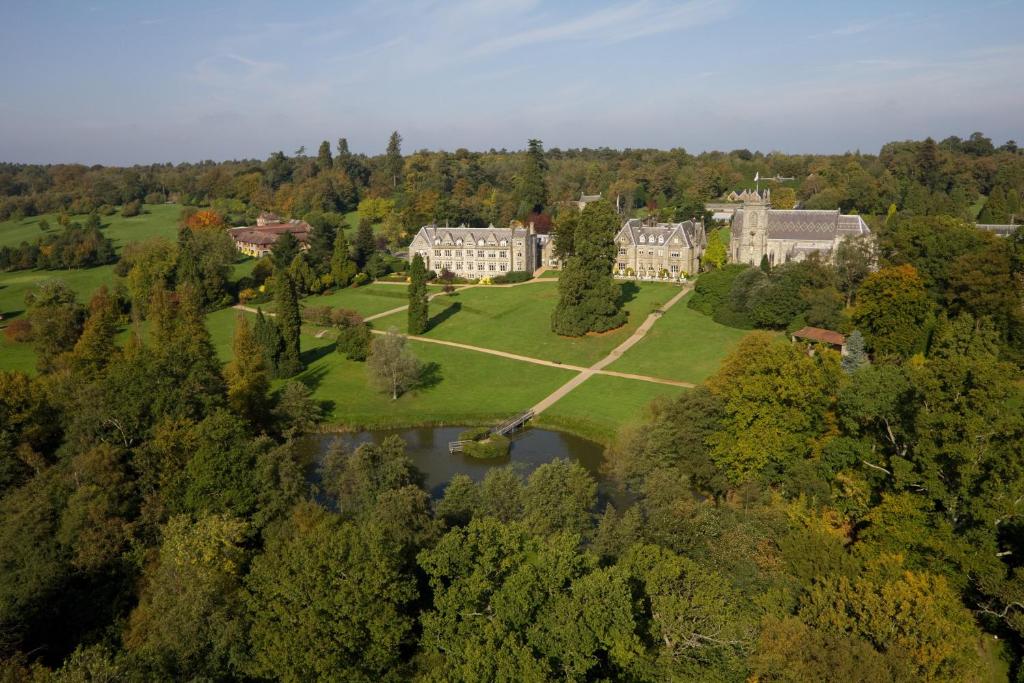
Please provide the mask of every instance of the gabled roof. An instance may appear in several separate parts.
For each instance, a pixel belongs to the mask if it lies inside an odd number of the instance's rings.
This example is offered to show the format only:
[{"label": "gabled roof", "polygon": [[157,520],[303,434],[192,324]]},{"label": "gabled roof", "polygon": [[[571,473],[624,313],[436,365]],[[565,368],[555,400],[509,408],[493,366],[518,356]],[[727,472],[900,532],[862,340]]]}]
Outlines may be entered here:
[{"label": "gabled roof", "polygon": [[[839,210],[784,210],[768,209],[767,214],[767,235],[768,239],[831,241],[838,237],[870,234],[870,230],[860,216],[852,215],[841,215]],[[739,209],[733,214],[732,234],[737,237],[741,236],[744,226],[744,209]]]},{"label": "gabled roof", "polygon": [[510,241],[515,238],[522,238],[528,234],[528,229],[519,227],[496,228],[492,225],[487,228],[470,228],[463,225],[456,227],[439,227],[435,225],[428,225],[420,228],[415,238],[421,238],[429,244],[434,245],[439,238],[442,245],[457,245],[460,238],[466,246],[478,246],[478,241],[483,240],[486,247],[500,246],[502,240]]},{"label": "gabled roof", "polygon": [[680,223],[659,223],[651,225],[645,225],[639,218],[633,218],[626,221],[616,236],[616,242],[625,236],[633,245],[644,244],[672,245],[673,238],[679,238],[680,242],[677,246],[682,247],[694,248],[706,246],[706,237],[703,226],[700,222],[688,221]]}]

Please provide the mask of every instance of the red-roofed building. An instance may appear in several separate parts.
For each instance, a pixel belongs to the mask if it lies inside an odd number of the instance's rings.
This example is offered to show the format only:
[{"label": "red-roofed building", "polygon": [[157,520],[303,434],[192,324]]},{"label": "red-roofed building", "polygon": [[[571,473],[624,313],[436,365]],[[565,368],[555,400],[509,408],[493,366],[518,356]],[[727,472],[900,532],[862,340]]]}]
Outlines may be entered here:
[{"label": "red-roofed building", "polygon": [[309,234],[312,227],[304,221],[297,220],[283,221],[275,215],[262,212],[257,220],[257,225],[234,228],[229,231],[239,251],[253,257],[259,258],[269,253],[273,245],[281,234],[289,231],[299,243],[302,250],[309,249]]},{"label": "red-roofed building", "polygon": [[793,343],[803,342],[807,344],[808,353],[813,354],[815,344],[823,344],[832,349],[839,352],[842,355],[846,355],[846,337],[838,332],[821,328],[811,327],[804,327],[792,333],[791,338]]}]

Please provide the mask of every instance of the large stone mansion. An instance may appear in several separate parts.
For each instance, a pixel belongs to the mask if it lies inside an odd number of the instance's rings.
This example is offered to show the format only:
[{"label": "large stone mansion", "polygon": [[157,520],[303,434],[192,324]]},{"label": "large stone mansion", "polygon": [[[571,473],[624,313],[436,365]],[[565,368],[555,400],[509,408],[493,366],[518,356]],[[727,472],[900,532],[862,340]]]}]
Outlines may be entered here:
[{"label": "large stone mansion", "polygon": [[532,224],[527,227],[514,223],[507,228],[497,228],[491,225],[486,228],[470,228],[463,225],[456,227],[424,226],[417,232],[410,245],[408,254],[410,262],[417,253],[421,255],[427,268],[438,273],[445,269],[460,277],[475,279],[486,277],[493,277],[515,271],[534,272],[540,265],[541,242],[535,232]]},{"label": "large stone mansion", "polygon": [[818,253],[831,262],[839,244],[846,237],[870,236],[870,229],[860,216],[842,214],[837,210],[779,210],[770,208],[770,193],[766,190],[760,193],[751,191],[744,199],[742,208],[736,210],[732,216],[729,261],[757,266],[766,255],[771,266],[791,261],[801,261],[812,253]]},{"label": "large stone mansion", "polygon": [[618,253],[616,259],[615,274],[622,277],[634,277],[644,279],[669,279],[676,280],[694,275],[699,271],[707,240],[703,223],[691,220],[679,223],[654,223],[646,224],[640,219],[633,218],[626,221],[615,238]]}]

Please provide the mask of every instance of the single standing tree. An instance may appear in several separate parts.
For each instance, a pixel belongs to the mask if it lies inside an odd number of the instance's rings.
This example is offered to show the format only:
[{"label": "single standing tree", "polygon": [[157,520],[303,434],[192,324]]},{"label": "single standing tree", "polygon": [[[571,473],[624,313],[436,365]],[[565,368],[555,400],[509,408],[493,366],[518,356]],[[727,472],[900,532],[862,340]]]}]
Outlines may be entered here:
[{"label": "single standing tree", "polygon": [[863,336],[858,330],[854,330],[846,339],[846,355],[842,358],[841,365],[842,369],[847,373],[851,373],[868,364],[869,362],[865,348],[865,344]]},{"label": "single standing tree", "polygon": [[271,258],[276,271],[282,271],[289,267],[300,249],[300,245],[298,241],[291,232],[282,232],[275,241],[271,248]]},{"label": "single standing tree", "polygon": [[726,247],[721,238],[719,232],[722,228],[712,231],[708,238],[708,245],[704,253],[702,260],[703,265],[712,269],[720,269],[726,264],[728,256]]},{"label": "single standing tree", "polygon": [[268,410],[269,375],[263,351],[246,317],[240,313],[236,319],[236,324],[233,342],[233,358],[224,371],[227,384],[227,398],[229,407],[236,413],[255,425],[262,424]]},{"label": "single standing tree", "polygon": [[857,289],[870,272],[875,263],[874,244],[872,237],[847,237],[839,245],[836,251],[835,267],[837,283],[840,290],[846,296],[846,306],[851,305]]},{"label": "single standing tree", "polygon": [[361,269],[365,268],[367,263],[376,250],[376,245],[371,222],[365,218],[360,220],[357,230],[355,245],[355,258],[357,266]]},{"label": "single standing tree", "polygon": [[331,153],[331,147],[328,141],[324,140],[320,145],[318,152],[317,165],[318,171],[321,173],[328,171],[333,167],[333,161]]},{"label": "single standing tree", "polygon": [[115,300],[109,293],[107,288],[104,284],[93,295],[89,303],[89,316],[85,323],[83,331],[74,348],[72,360],[72,367],[89,375],[96,375],[116,357],[119,351],[114,339],[117,329],[118,314]]},{"label": "single standing tree", "polygon": [[367,363],[372,383],[380,390],[392,395],[393,400],[403,393],[416,385],[422,373],[422,364],[406,349],[406,338],[391,328],[385,335],[376,337],[371,344],[370,356]]},{"label": "single standing tree", "polygon": [[315,218],[310,220],[312,230],[309,237],[308,259],[310,264],[317,276],[330,272],[334,245],[337,240],[338,231],[333,223],[322,214],[318,214]]},{"label": "single standing tree", "polygon": [[520,203],[520,213],[524,215],[531,213],[538,213],[542,212],[548,200],[545,178],[548,166],[546,160],[542,141],[538,139],[530,139],[518,185],[518,195]]},{"label": "single standing tree", "polygon": [[401,151],[401,145],[402,139],[398,132],[394,131],[391,135],[387,147],[384,164],[387,174],[392,180],[393,184],[393,188],[397,189],[402,174],[403,166],[403,161]]},{"label": "single standing tree", "polygon": [[620,288],[611,275],[615,256],[614,233],[619,220],[607,201],[588,204],[581,215],[574,239],[575,254],[569,258],[559,282],[559,300],[552,314],[552,331],[563,336],[581,336],[590,332],[602,332],[621,326],[627,319],[619,301]]},{"label": "single standing tree", "polygon": [[410,274],[411,281],[408,288],[409,305],[408,310],[408,333],[416,335],[423,334],[427,329],[429,315],[426,270],[421,254],[416,254],[412,262]]},{"label": "single standing tree", "polygon": [[47,280],[28,293],[25,298],[29,321],[33,331],[33,344],[37,357],[37,365],[40,371],[46,372],[54,369],[56,360],[59,355],[74,348],[82,331],[85,318],[85,308],[77,302],[76,293],[61,280]]},{"label": "single standing tree", "polygon": [[351,257],[349,243],[343,227],[338,232],[334,242],[331,260],[331,273],[336,287],[347,287],[358,271],[358,267]]},{"label": "single standing tree", "polygon": [[261,308],[257,308],[256,319],[254,326],[254,336],[257,344],[263,356],[267,368],[275,377],[277,374],[277,368],[283,348],[283,340],[279,329],[275,321],[266,317],[263,313]]},{"label": "single standing tree", "polygon": [[875,354],[908,357],[923,349],[928,333],[928,323],[932,315],[932,305],[918,271],[910,264],[882,269],[869,275],[860,287],[857,305],[854,309],[852,319],[857,328],[863,331],[869,346]]},{"label": "single standing tree", "polygon": [[277,376],[282,377],[290,377],[303,370],[300,355],[300,342],[301,316],[296,289],[291,277],[287,271],[282,270],[275,275],[275,284],[276,324],[280,331],[283,342],[282,352],[277,367]]}]

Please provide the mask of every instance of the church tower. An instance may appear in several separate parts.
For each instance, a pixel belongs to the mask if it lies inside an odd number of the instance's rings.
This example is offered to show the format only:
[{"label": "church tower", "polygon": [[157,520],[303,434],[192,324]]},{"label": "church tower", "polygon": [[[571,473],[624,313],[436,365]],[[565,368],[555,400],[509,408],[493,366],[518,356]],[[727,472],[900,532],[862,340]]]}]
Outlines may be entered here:
[{"label": "church tower", "polygon": [[743,221],[739,262],[755,266],[759,265],[763,256],[767,253],[767,234],[768,212],[770,205],[770,193],[766,190],[761,193],[751,192],[743,201]]}]

